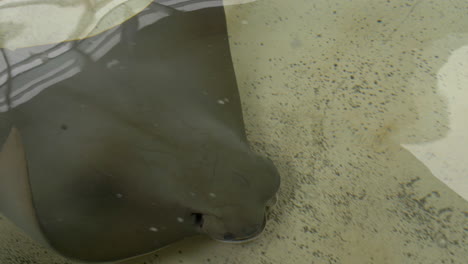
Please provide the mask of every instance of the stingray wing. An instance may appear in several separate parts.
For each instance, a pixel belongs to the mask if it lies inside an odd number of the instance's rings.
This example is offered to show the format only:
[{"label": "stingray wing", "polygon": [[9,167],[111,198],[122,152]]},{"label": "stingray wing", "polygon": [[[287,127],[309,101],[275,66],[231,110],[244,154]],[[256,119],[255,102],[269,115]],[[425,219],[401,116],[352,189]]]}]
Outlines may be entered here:
[{"label": "stingray wing", "polygon": [[20,135],[16,128],[12,128],[9,135],[0,152],[0,212],[19,227],[23,229],[26,233],[36,240],[45,244],[45,240],[40,229],[33,204],[30,185],[28,175],[27,164],[24,150]]}]

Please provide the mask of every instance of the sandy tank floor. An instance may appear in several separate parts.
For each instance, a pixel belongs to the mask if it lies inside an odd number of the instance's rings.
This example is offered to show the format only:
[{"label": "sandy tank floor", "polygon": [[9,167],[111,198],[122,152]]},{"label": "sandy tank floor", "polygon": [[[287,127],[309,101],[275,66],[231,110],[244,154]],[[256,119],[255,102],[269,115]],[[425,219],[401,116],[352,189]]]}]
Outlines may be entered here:
[{"label": "sandy tank floor", "polygon": [[[282,184],[277,205],[263,235],[253,242],[239,245],[224,244],[201,237],[191,238],[154,253],[120,264],[211,264],[236,263],[261,264],[294,263],[393,264],[466,263],[468,256],[468,120],[464,115],[468,109],[468,2],[464,0],[443,1],[411,0],[374,1],[370,0],[260,0],[242,5],[226,7],[232,50],[249,138],[254,149],[269,156],[276,164],[282,177]],[[23,236],[4,219],[0,219],[0,264],[39,263],[70,263],[39,247]]]}]

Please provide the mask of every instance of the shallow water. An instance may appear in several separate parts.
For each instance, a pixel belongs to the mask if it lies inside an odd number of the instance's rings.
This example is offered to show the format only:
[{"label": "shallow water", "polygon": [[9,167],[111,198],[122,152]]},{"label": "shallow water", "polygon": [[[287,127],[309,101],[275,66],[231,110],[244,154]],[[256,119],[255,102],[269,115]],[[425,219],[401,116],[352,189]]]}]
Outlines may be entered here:
[{"label": "shallow water", "polygon": [[[246,125],[252,146],[275,161],[282,176],[282,185],[277,206],[263,236],[254,242],[241,245],[227,245],[201,238],[192,238],[150,255],[126,263],[305,263],[465,263],[468,256],[468,152],[468,121],[462,116],[468,109],[464,101],[468,99],[468,3],[464,1],[356,1],[259,0],[245,5],[226,7],[231,45],[242,101]],[[18,263],[29,258],[41,263],[52,263],[56,258],[19,235],[3,220],[0,229],[3,242],[10,247],[0,247],[0,263]]]}]

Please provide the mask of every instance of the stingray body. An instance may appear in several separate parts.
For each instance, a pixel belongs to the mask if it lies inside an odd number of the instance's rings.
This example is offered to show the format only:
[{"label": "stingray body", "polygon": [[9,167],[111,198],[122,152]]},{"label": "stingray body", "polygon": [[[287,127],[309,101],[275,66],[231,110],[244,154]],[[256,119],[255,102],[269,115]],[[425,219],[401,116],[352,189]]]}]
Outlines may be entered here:
[{"label": "stingray body", "polygon": [[[218,240],[230,242],[244,241],[259,235],[265,224],[265,206],[279,188],[279,176],[271,161],[252,152],[249,148],[244,131],[240,101],[230,55],[223,7],[216,7],[187,12],[181,12],[154,3],[142,12],[118,27],[88,39],[43,47],[25,48],[13,51],[3,50],[4,75],[8,77],[0,88],[3,97],[0,103],[0,141],[3,145],[0,155],[0,211],[32,237],[67,257],[87,261],[113,261],[148,253],[185,237],[202,233]],[[41,65],[28,68],[38,57]],[[17,58],[23,59],[21,63],[12,63]]]}]

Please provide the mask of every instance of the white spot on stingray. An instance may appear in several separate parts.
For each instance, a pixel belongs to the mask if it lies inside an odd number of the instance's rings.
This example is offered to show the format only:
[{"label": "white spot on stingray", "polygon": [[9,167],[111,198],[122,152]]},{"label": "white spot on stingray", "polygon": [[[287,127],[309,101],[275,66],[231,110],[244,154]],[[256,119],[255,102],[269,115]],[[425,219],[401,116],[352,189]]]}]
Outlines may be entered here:
[{"label": "white spot on stingray", "polygon": [[223,104],[221,105],[225,104],[225,101],[224,100],[218,100],[218,102],[217,100],[218,104]]},{"label": "white spot on stingray", "polygon": [[184,222],[184,219],[181,217],[177,217],[177,221],[180,223]]},{"label": "white spot on stingray", "polygon": [[119,193],[118,192],[115,196],[120,199],[123,198],[123,194]]},{"label": "white spot on stingray", "polygon": [[222,99],[224,100],[224,102],[228,103],[229,101],[229,99],[227,98]]},{"label": "white spot on stingray", "polygon": [[246,20],[242,20],[241,22],[242,24],[247,25],[248,23],[248,21]]},{"label": "white spot on stingray", "polygon": [[209,196],[213,198],[217,197],[216,196],[216,194],[214,193],[209,193]]},{"label": "white spot on stingray", "polygon": [[113,67],[114,66],[119,64],[119,61],[115,59],[112,60],[108,62],[107,61],[106,67],[109,69]]},{"label": "white spot on stingray", "polygon": [[153,232],[157,232],[160,230],[158,228],[154,227],[150,227],[149,230]]}]

